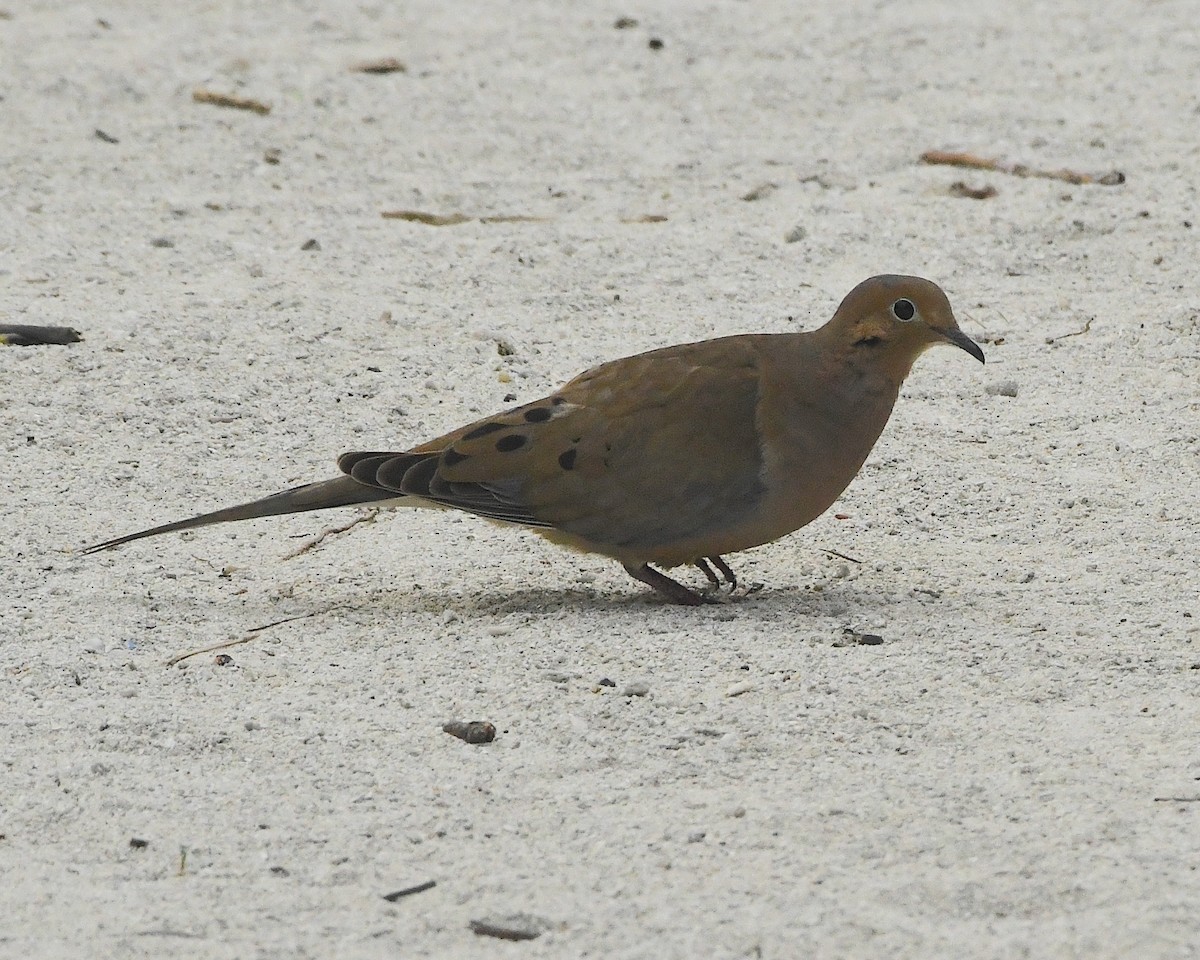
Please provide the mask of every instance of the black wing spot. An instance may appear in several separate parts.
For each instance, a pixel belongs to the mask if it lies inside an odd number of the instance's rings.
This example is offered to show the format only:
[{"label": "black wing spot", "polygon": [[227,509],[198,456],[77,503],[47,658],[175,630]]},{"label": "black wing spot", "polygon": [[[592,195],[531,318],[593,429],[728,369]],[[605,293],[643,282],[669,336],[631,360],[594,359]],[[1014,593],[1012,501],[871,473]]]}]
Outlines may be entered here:
[{"label": "black wing spot", "polygon": [[546,407],[537,407],[526,410],[524,414],[524,418],[527,422],[534,423],[539,423],[547,421],[552,417],[552,411]]},{"label": "black wing spot", "polygon": [[442,455],[442,465],[446,467],[453,467],[470,458],[469,455],[463,454],[449,447]]},{"label": "black wing spot", "polygon": [[475,428],[462,436],[462,440],[467,441],[474,440],[500,430],[505,429],[507,425],[503,423],[495,421],[489,421]]},{"label": "black wing spot", "polygon": [[577,456],[577,449],[571,448],[564,452],[558,457],[558,461],[562,469],[568,471],[574,469]]},{"label": "black wing spot", "polygon": [[510,434],[499,439],[496,443],[496,449],[500,452],[512,452],[517,450],[526,444],[527,438],[519,434]]}]

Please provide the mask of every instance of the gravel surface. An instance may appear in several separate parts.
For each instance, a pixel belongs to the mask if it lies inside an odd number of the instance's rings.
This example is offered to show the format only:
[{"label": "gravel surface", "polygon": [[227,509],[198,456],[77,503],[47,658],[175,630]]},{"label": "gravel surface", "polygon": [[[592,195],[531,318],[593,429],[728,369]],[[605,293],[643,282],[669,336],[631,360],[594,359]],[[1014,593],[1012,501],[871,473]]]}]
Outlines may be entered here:
[{"label": "gravel surface", "polygon": [[[10,493],[0,524],[5,584],[0,630],[0,957],[93,957],[1164,958],[1200,956],[1200,440],[1199,53],[1194,4],[1017,0],[980,13],[951,2],[561,4],[266,2],[161,4],[0,1],[0,323],[74,327],[80,344],[0,348],[0,400]],[[730,560],[761,591],[734,605],[670,608],[608,560],[565,553],[531,535],[429,510],[387,514],[298,552],[353,511],[231,525],[80,557],[86,543],[330,475],[342,450],[400,448],[548,390],[595,362],[677,341],[819,326],[854,283],[878,272],[918,273],[941,283],[989,364],[943,349],[920,360],[883,439],[842,502],[803,532]],[[1125,175],[1115,186],[921,163],[929,149],[962,151],[1039,170]],[[442,731],[447,721],[493,723],[495,742],[474,745]],[[371,74],[355,67],[390,56],[406,68]]]}]

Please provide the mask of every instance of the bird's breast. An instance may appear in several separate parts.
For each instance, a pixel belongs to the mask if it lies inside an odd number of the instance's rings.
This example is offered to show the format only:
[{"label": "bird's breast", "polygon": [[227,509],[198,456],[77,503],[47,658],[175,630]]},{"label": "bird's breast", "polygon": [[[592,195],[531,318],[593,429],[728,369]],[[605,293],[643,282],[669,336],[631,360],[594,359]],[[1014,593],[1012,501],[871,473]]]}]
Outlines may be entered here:
[{"label": "bird's breast", "polygon": [[778,405],[783,415],[764,425],[764,485],[768,494],[763,506],[764,512],[774,517],[779,531],[776,536],[799,529],[825,512],[854,480],[886,425],[898,391],[887,382],[843,384],[841,391],[828,384],[817,396],[807,390],[785,397]]}]

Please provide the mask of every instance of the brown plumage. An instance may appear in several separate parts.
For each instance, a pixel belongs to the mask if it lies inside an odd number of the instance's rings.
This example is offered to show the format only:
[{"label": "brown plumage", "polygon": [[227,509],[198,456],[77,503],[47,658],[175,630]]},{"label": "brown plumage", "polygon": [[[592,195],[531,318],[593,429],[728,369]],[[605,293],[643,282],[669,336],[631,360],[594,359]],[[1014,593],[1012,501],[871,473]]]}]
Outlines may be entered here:
[{"label": "brown plumage", "polygon": [[634,576],[678,603],[697,604],[707,598],[651,567],[696,564],[713,584],[737,582],[721,556],[768,542],[801,528],[826,510],[854,478],[885,426],[902,383],[916,358],[931,345],[950,342],[983,362],[983,351],[959,329],[943,291],[927,279],[890,275],[871,278],[852,290],[826,325],[813,332],[741,335],[664,348],[600,365],[576,377],[553,395],[471,424],[405,452],[346,452],[337,461],[344,476],[295,488],[253,502],[134,533],[87,548],[89,554],[151,535],[216,523],[359,504],[438,506],[528,527],[558,544],[615,558]]}]

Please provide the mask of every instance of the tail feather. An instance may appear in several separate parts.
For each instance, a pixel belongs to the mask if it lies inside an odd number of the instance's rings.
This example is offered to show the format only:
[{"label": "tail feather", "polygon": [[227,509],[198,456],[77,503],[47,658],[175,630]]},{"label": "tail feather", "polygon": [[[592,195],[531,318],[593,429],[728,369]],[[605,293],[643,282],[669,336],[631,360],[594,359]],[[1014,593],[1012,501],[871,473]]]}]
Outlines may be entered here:
[{"label": "tail feather", "polygon": [[82,552],[88,554],[104,551],[142,538],[214,524],[333,508],[402,498],[403,494],[366,485],[347,475],[334,479],[302,485],[258,500],[154,527],[86,547]]}]

